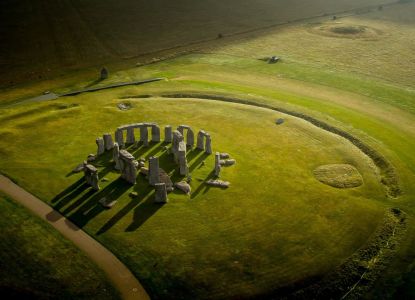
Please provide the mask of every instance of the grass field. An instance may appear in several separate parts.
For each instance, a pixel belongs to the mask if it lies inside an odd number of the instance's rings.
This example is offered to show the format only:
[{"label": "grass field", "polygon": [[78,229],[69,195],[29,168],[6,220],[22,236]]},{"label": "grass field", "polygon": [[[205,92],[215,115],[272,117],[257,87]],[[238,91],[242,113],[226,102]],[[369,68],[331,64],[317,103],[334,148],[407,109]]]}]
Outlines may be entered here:
[{"label": "grass field", "polygon": [[[53,84],[53,91],[60,93],[88,86],[95,80],[88,71],[75,78],[70,76],[3,91],[0,136],[0,155],[0,170],[39,197],[52,205],[113,251],[135,273],[153,298],[211,298],[215,299],[257,296],[320,277],[344,262],[367,242],[381,223],[387,208],[398,207],[408,215],[407,234],[378,280],[372,295],[412,295],[413,269],[415,234],[413,223],[415,186],[415,109],[413,35],[415,4],[409,3],[387,7],[382,11],[330,21],[326,19],[275,28],[219,46],[213,42],[209,49],[146,66],[129,68],[115,72],[101,85],[153,77],[166,77],[165,81],[61,98],[54,101],[31,103],[7,107],[13,101],[43,90],[49,84]],[[106,132],[113,132],[118,125],[152,120],[162,125],[188,124],[197,130],[203,128],[212,134],[214,151],[229,152],[237,161],[236,165],[223,170],[223,179],[233,183],[228,190],[209,188],[203,183],[212,176],[213,158],[191,150],[188,157],[193,174],[193,194],[189,197],[175,192],[169,195],[170,203],[161,207],[152,203],[153,193],[141,177],[134,188],[124,184],[109,164],[109,154],[99,161],[100,176],[110,180],[100,183],[102,190],[96,194],[85,187],[80,175],[67,176],[71,169],[95,151],[95,138]],[[403,194],[396,198],[388,197],[373,162],[348,141],[297,118],[261,108],[210,100],[165,98],[160,95],[178,93],[232,96],[307,114],[350,133],[387,158],[395,168]],[[313,172],[319,165],[352,164],[362,174],[364,185],[353,189],[338,189],[324,185],[314,178]],[[327,26],[365,26],[373,36],[350,38],[319,32]],[[160,143],[147,148],[130,149],[137,156],[160,155],[164,166],[177,180],[181,179]],[[112,210],[104,210],[96,202],[104,196],[118,201]],[[280,54],[282,62],[268,65],[259,58]],[[123,101],[131,102],[133,109],[121,112],[115,105]],[[282,125],[275,125],[275,120],[282,117],[287,121]],[[140,195],[133,200],[127,195],[134,190]],[[299,40],[306,46],[298,47]]]},{"label": "grass field", "polygon": [[[27,81],[51,79],[87,67],[94,67],[135,57],[137,63],[141,60],[140,56],[144,54],[201,41],[216,39],[219,33],[226,35],[261,27],[328,13],[356,9],[368,6],[374,6],[394,1],[380,0],[368,0],[362,1],[340,0],[335,1],[317,0],[311,1],[301,0],[254,0],[241,2],[236,0],[216,1],[202,1],[180,0],[173,1],[159,0],[150,2],[141,0],[131,0],[117,1],[113,0],[95,1],[65,0],[33,1],[27,0],[19,1],[7,0],[1,2],[0,19],[1,44],[8,46],[0,48],[0,73],[0,86],[8,86]],[[158,56],[156,54],[142,57],[147,60]]]},{"label": "grass field", "polygon": [[117,293],[100,270],[94,264],[72,244],[59,234],[50,226],[4,195],[0,193],[1,236],[2,242],[0,246],[0,266],[1,270],[0,281],[0,289],[2,296],[8,299],[49,299],[57,297],[61,299],[118,299],[119,297]]}]

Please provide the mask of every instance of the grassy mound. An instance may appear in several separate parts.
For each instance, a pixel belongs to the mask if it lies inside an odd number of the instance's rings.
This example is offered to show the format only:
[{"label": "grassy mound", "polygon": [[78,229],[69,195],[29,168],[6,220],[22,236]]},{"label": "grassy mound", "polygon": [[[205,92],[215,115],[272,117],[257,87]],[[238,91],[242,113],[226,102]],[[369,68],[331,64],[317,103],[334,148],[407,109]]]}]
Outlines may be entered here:
[{"label": "grassy mound", "polygon": [[363,26],[335,26],[331,28],[330,27],[330,31],[337,34],[343,34],[350,35],[364,33],[366,30],[367,29]]},{"label": "grassy mound", "polygon": [[314,176],[321,182],[328,185],[338,188],[352,188],[360,186],[363,184],[363,179],[361,175],[358,170],[354,167],[350,165],[346,164],[331,164],[329,165],[324,165],[317,168],[313,171]]}]

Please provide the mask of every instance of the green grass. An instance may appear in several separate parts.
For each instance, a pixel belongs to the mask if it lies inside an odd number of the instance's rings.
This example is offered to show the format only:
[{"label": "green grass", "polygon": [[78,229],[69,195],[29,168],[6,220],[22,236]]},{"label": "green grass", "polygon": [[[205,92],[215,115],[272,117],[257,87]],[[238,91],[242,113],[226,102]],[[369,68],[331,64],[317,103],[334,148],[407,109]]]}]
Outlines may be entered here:
[{"label": "green grass", "polygon": [[[154,298],[163,298],[172,293],[179,298],[232,297],[240,295],[253,295],[272,290],[312,276],[322,275],[353,253],[373,232],[384,209],[384,191],[370,161],[348,142],[294,118],[271,111],[235,104],[190,100],[129,99],[135,108],[124,112],[117,110],[113,92],[80,95],[67,100],[81,105],[63,110],[50,111],[52,104],[42,103],[45,112],[21,116],[9,122],[8,127],[19,142],[4,151],[10,162],[1,162],[1,169],[35,194],[45,199],[108,247],[130,267]],[[160,124],[190,124],[195,130],[204,128],[212,135],[215,151],[229,152],[237,161],[237,165],[223,170],[222,178],[233,183],[229,190],[208,188],[203,182],[212,177],[213,156],[205,157],[196,151],[189,152],[189,161],[193,176],[191,198],[177,193],[169,194],[170,204],[161,207],[152,203],[153,193],[141,176],[136,186],[130,187],[121,181],[105,159],[99,162],[101,176],[110,180],[100,183],[102,190],[96,194],[85,187],[79,175],[66,177],[67,173],[89,153],[95,151],[94,138],[107,131],[112,132],[120,124],[154,120]],[[349,163],[355,165],[364,176],[365,186],[340,192],[317,181],[311,173],[317,166],[330,163]],[[179,180],[171,160],[163,151],[160,144],[133,151],[136,156],[160,155],[163,167]],[[101,208],[97,201],[104,197],[119,200],[115,207],[108,211]],[[23,146],[35,130],[38,136],[29,149]],[[283,126],[278,126],[273,123],[279,116],[287,119]],[[130,190],[139,193],[138,200],[128,198]],[[45,145],[53,155],[44,155]],[[200,163],[206,159],[205,167]],[[65,149],[59,146],[65,142]]]},{"label": "green grass", "polygon": [[0,193],[0,223],[1,227],[0,262],[1,273],[0,278],[0,289],[2,296],[11,299],[24,298],[29,299],[49,299],[53,298],[66,299],[119,299],[118,294],[101,271],[77,248],[63,237],[53,228],[4,195]]}]

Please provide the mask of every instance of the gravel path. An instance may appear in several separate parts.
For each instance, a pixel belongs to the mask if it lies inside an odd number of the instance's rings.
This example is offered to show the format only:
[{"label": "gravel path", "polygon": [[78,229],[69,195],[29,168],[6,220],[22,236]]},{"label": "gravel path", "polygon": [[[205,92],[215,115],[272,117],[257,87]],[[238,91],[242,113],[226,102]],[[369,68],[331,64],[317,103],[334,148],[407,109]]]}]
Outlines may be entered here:
[{"label": "gravel path", "polygon": [[0,174],[0,190],[12,198],[49,223],[81,249],[103,270],[114,285],[120,292],[123,299],[134,300],[151,299],[138,281],[125,265],[120,261],[108,250],[98,242],[74,224],[48,205],[23,189],[4,176]]}]

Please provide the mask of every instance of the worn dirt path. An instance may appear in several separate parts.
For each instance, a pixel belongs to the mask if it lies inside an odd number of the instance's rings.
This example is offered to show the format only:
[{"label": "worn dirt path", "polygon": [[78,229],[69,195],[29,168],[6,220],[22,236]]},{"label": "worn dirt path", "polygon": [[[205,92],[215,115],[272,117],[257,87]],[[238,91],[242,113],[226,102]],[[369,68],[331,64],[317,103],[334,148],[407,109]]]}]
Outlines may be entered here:
[{"label": "worn dirt path", "polygon": [[120,261],[113,254],[94,239],[74,224],[48,205],[23,189],[4,176],[0,174],[0,190],[11,197],[15,200],[49,223],[67,238],[69,239],[83,251],[103,270],[114,285],[120,292],[123,299],[132,300],[151,299],[138,281],[125,265]]}]

